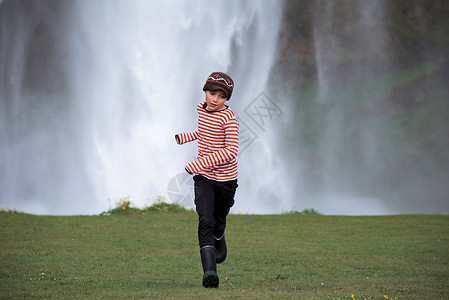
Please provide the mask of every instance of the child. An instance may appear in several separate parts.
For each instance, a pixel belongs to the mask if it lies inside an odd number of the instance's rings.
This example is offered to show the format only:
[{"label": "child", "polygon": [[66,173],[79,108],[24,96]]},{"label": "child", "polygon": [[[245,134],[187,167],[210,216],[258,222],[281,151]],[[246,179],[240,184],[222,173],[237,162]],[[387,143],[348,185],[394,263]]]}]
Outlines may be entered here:
[{"label": "child", "polygon": [[208,77],[203,89],[205,93],[205,101],[196,106],[199,115],[198,124],[198,130],[192,133],[182,133],[175,135],[176,143],[181,144],[198,139],[198,155],[197,159],[188,163],[185,169],[190,174],[194,174],[195,205],[199,217],[198,234],[201,258],[204,273],[202,283],[204,287],[211,288],[218,287],[219,283],[217,272],[216,263],[221,263],[226,259],[227,249],[224,235],[226,224],[226,217],[234,203],[234,197],[237,186],[237,163],[236,159],[238,151],[238,129],[239,125],[234,113],[225,103],[231,96],[234,85],[233,80],[226,73],[214,72]]}]

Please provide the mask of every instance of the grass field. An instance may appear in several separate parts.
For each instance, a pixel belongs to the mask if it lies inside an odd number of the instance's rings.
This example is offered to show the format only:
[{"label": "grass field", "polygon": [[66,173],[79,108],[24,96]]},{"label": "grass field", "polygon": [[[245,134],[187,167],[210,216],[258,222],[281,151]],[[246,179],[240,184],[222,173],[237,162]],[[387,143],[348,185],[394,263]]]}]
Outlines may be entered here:
[{"label": "grass field", "polygon": [[196,213],[157,213],[99,216],[41,216],[8,213],[0,213],[0,299],[28,298],[49,299],[99,299],[167,298],[188,299],[270,298],[325,299],[449,299],[449,216],[414,215],[359,217],[291,214],[279,215],[230,215],[227,228],[228,258],[218,269],[220,280],[220,289],[204,289],[201,285],[202,272],[196,234],[197,218]]}]

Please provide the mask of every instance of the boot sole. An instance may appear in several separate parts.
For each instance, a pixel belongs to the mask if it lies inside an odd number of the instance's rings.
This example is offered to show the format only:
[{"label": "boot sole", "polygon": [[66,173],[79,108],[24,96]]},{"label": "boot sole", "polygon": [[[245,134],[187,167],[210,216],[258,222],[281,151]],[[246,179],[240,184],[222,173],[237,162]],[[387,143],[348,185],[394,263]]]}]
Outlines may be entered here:
[{"label": "boot sole", "polygon": [[219,279],[217,273],[216,273],[212,271],[209,271],[205,273],[203,277],[203,286],[206,288],[218,288],[219,284]]}]

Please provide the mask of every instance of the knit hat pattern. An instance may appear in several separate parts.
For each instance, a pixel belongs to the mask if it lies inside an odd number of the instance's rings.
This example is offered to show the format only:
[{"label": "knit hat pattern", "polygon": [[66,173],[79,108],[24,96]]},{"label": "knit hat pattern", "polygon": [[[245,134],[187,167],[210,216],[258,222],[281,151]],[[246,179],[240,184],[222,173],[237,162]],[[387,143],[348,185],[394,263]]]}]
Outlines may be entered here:
[{"label": "knit hat pattern", "polygon": [[203,91],[209,90],[210,91],[219,90],[223,91],[227,99],[228,100],[229,100],[232,94],[234,86],[234,82],[230,76],[224,73],[220,72],[213,72],[207,79],[207,80],[203,88]]}]

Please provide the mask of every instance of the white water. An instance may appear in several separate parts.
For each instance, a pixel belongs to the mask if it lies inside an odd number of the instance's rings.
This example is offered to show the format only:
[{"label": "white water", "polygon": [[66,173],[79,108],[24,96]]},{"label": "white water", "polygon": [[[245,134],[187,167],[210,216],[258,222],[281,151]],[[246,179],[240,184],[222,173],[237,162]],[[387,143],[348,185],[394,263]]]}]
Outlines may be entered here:
[{"label": "white water", "polygon": [[[338,3],[322,1],[312,3],[313,36],[318,87],[312,99],[313,109],[303,107],[304,99],[289,96],[287,90],[271,95],[264,94],[275,54],[281,10],[279,1],[229,1],[225,2],[197,1],[60,1],[0,1],[0,206],[38,214],[96,214],[111,208],[121,197],[130,196],[133,204],[140,207],[151,203],[159,196],[167,197],[166,201],[178,201],[169,195],[179,193],[189,206],[190,181],[185,179],[184,165],[196,156],[196,143],[178,146],[172,136],[178,132],[195,130],[197,117],[195,106],[205,98],[201,89],[208,74],[214,71],[225,71],[235,79],[236,87],[229,104],[239,117],[241,138],[239,161],[239,184],[233,213],[277,213],[294,209],[314,208],[326,214],[447,213],[446,188],[435,189],[426,187],[419,174],[408,177],[392,188],[381,179],[390,173],[400,152],[384,136],[389,128],[375,120],[353,120],[352,108],[360,101],[372,101],[388,91],[388,82],[375,80],[382,74],[392,74],[392,63],[386,59],[389,48],[386,29],[382,20],[386,17],[385,1],[349,3],[354,9],[354,14],[339,16]],[[345,40],[349,47],[338,45],[344,32],[331,32],[336,22],[359,25]],[[359,87],[353,82],[372,82],[369,89]],[[423,45],[430,62],[433,55],[428,45]],[[423,37],[427,31],[424,23],[418,26]],[[341,68],[341,58],[348,58],[348,64]],[[375,181],[383,183],[387,190],[377,187]],[[295,140],[286,142],[287,136]]]},{"label": "white water", "polygon": [[[385,41],[385,29],[381,21],[386,11],[384,1],[362,2],[353,3],[354,10],[352,15],[338,16],[338,3],[318,2],[314,5],[314,29],[313,33],[318,82],[318,87],[315,101],[329,110],[322,110],[322,119],[324,131],[319,151],[322,161],[318,171],[321,182],[320,195],[314,195],[313,199],[304,200],[321,212],[335,214],[385,214],[392,213],[383,200],[371,195],[363,188],[360,192],[358,180],[363,182],[363,177],[367,178],[366,174],[356,175],[359,170],[353,170],[351,164],[344,164],[344,156],[349,152],[360,157],[358,168],[367,170],[367,174],[373,172],[381,159],[378,148],[384,147],[378,134],[382,132],[381,124],[375,127],[368,126],[362,123],[354,135],[350,134],[352,116],[347,113],[349,109],[347,98],[355,102],[370,98],[369,91],[360,93],[353,88],[346,88],[349,84],[347,78],[373,77],[373,69],[382,68],[384,73],[388,71],[389,62],[384,59],[387,48]],[[349,65],[344,69],[334,67],[344,54],[357,62],[357,57],[351,57],[352,53],[341,53],[341,45],[336,45],[333,28],[335,22],[357,23],[358,27],[351,39],[353,53],[362,53],[367,56],[360,62]]]},{"label": "white water", "polygon": [[[34,9],[24,10],[1,3],[2,16],[15,16],[0,20],[2,33],[0,44],[1,73],[0,152],[0,205],[31,213],[44,214],[96,214],[111,208],[121,197],[130,195],[135,206],[150,204],[158,195],[167,197],[167,186],[171,179],[184,170],[184,165],[196,156],[196,143],[180,146],[174,142],[174,133],[196,130],[196,104],[203,101],[202,85],[211,71],[227,71],[237,84],[229,104],[239,116],[244,116],[244,109],[265,88],[275,52],[281,9],[278,1],[230,1],[222,2],[200,1],[134,1],[80,1],[62,4],[56,10],[47,2],[34,3]],[[281,208],[279,187],[274,150],[267,137],[261,138],[242,154],[239,167],[241,182],[237,193],[235,211],[269,213]],[[33,82],[44,82],[46,86],[34,86]],[[32,64],[39,65],[30,71]]]},{"label": "white water", "polygon": [[[316,1],[310,4],[311,14],[311,39],[314,44],[314,66],[316,70],[316,87],[298,95],[291,98],[296,100],[286,112],[284,119],[288,129],[293,129],[297,132],[281,131],[293,141],[282,140],[287,146],[283,153],[293,184],[288,198],[300,208],[311,207],[326,214],[365,215],[404,213],[448,213],[447,188],[439,183],[447,179],[447,167],[444,172],[439,172],[441,162],[431,161],[439,156],[409,137],[404,124],[401,132],[391,118],[396,107],[393,103],[405,102],[413,98],[395,91],[399,85],[397,81],[400,72],[410,72],[407,66],[400,68],[400,60],[390,53],[402,53],[396,42],[391,41],[397,37],[392,26],[396,22],[389,2],[385,1]],[[422,55],[403,53],[409,62],[409,66],[430,62],[443,58],[447,61],[447,51],[443,55],[436,49],[430,52],[427,38],[430,34],[425,26],[429,19],[416,12],[416,38],[422,40]],[[424,76],[415,82],[426,99],[430,103],[438,97],[442,103],[447,103],[447,88],[443,86],[445,81],[432,76],[432,82],[436,87],[427,89],[421,84],[429,79]],[[425,122],[433,130],[429,135],[435,136],[435,144],[446,144],[442,128],[428,117],[418,119],[408,116],[411,123]],[[441,96],[433,96],[431,89],[445,90]],[[415,2],[416,10],[424,10],[423,5]],[[436,109],[432,115],[438,120],[440,109]],[[418,126],[413,129],[419,132]]]}]

